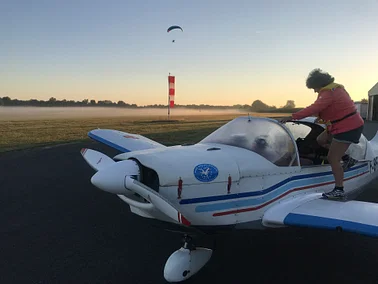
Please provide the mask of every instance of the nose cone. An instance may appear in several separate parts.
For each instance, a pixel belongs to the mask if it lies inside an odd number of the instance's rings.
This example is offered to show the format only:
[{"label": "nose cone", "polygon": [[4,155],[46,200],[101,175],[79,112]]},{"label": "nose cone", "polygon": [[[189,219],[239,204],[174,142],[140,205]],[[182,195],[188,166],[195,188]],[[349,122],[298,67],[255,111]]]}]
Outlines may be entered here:
[{"label": "nose cone", "polygon": [[115,194],[124,194],[131,193],[125,186],[125,176],[135,176],[139,177],[140,174],[139,167],[135,161],[129,160],[118,162],[108,167],[97,172],[91,179],[91,183],[98,188],[105,191]]},{"label": "nose cone", "polygon": [[105,191],[116,194],[123,194],[126,190],[125,186],[124,188],[124,183],[125,175],[120,174],[116,174],[113,172],[105,170],[104,170],[97,172],[91,179],[91,183],[98,188],[104,191]]}]

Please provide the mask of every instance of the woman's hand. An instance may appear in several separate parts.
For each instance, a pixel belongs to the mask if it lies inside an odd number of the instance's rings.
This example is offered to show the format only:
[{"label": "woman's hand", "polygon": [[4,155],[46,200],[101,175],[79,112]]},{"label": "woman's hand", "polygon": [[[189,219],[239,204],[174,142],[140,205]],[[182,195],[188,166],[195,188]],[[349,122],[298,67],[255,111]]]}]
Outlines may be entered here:
[{"label": "woman's hand", "polygon": [[326,124],[328,123],[319,117],[317,117],[314,122],[314,123],[321,124]]},{"label": "woman's hand", "polygon": [[285,123],[289,121],[293,120],[291,116],[289,117],[285,117],[281,119],[280,120],[281,123]]}]

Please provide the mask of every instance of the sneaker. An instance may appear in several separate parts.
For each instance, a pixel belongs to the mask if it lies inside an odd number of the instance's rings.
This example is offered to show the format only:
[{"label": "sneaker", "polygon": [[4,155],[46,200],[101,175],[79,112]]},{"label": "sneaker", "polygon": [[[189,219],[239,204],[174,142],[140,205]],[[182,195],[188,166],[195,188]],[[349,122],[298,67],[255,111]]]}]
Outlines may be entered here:
[{"label": "sneaker", "polygon": [[333,189],[332,191],[325,193],[322,194],[323,197],[330,199],[343,199],[345,196],[345,194],[343,190],[339,189]]},{"label": "sneaker", "polygon": [[343,165],[342,166],[344,171],[345,171],[354,166],[358,161],[354,159],[349,156],[347,156],[342,158],[343,162]]}]

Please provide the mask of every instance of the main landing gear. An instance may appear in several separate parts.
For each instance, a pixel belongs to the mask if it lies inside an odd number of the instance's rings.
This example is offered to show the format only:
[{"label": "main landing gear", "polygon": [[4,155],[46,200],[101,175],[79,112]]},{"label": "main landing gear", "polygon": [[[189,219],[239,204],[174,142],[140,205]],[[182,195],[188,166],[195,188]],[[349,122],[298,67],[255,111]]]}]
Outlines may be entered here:
[{"label": "main landing gear", "polygon": [[164,275],[165,279],[169,282],[178,282],[183,281],[189,278],[195,274],[209,261],[212,254],[212,250],[207,248],[199,247],[195,247],[192,242],[192,238],[188,235],[185,235],[183,239],[184,243],[182,247],[171,254],[166,263],[164,269]]}]

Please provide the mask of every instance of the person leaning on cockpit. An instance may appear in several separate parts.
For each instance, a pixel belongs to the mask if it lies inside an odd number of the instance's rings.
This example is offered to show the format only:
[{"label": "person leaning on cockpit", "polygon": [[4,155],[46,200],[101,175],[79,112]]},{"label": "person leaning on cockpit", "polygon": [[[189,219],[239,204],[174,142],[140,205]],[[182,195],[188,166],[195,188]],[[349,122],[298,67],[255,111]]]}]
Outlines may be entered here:
[{"label": "person leaning on cockpit", "polygon": [[[312,89],[318,94],[316,101],[311,105],[298,112],[293,113],[291,117],[282,119],[282,123],[292,120],[297,120],[314,115],[326,122],[326,130],[317,137],[318,143],[325,148],[329,149],[327,158],[331,166],[335,181],[335,188],[330,192],[324,193],[323,196],[329,198],[344,198],[344,192],[343,182],[344,176],[344,171],[354,165],[357,161],[345,154],[351,143],[358,144],[363,130],[364,122],[357,110],[353,101],[343,86],[334,82],[334,77],[320,69],[314,69],[309,74],[306,81],[307,88]],[[343,159],[343,166],[339,163]]]}]

